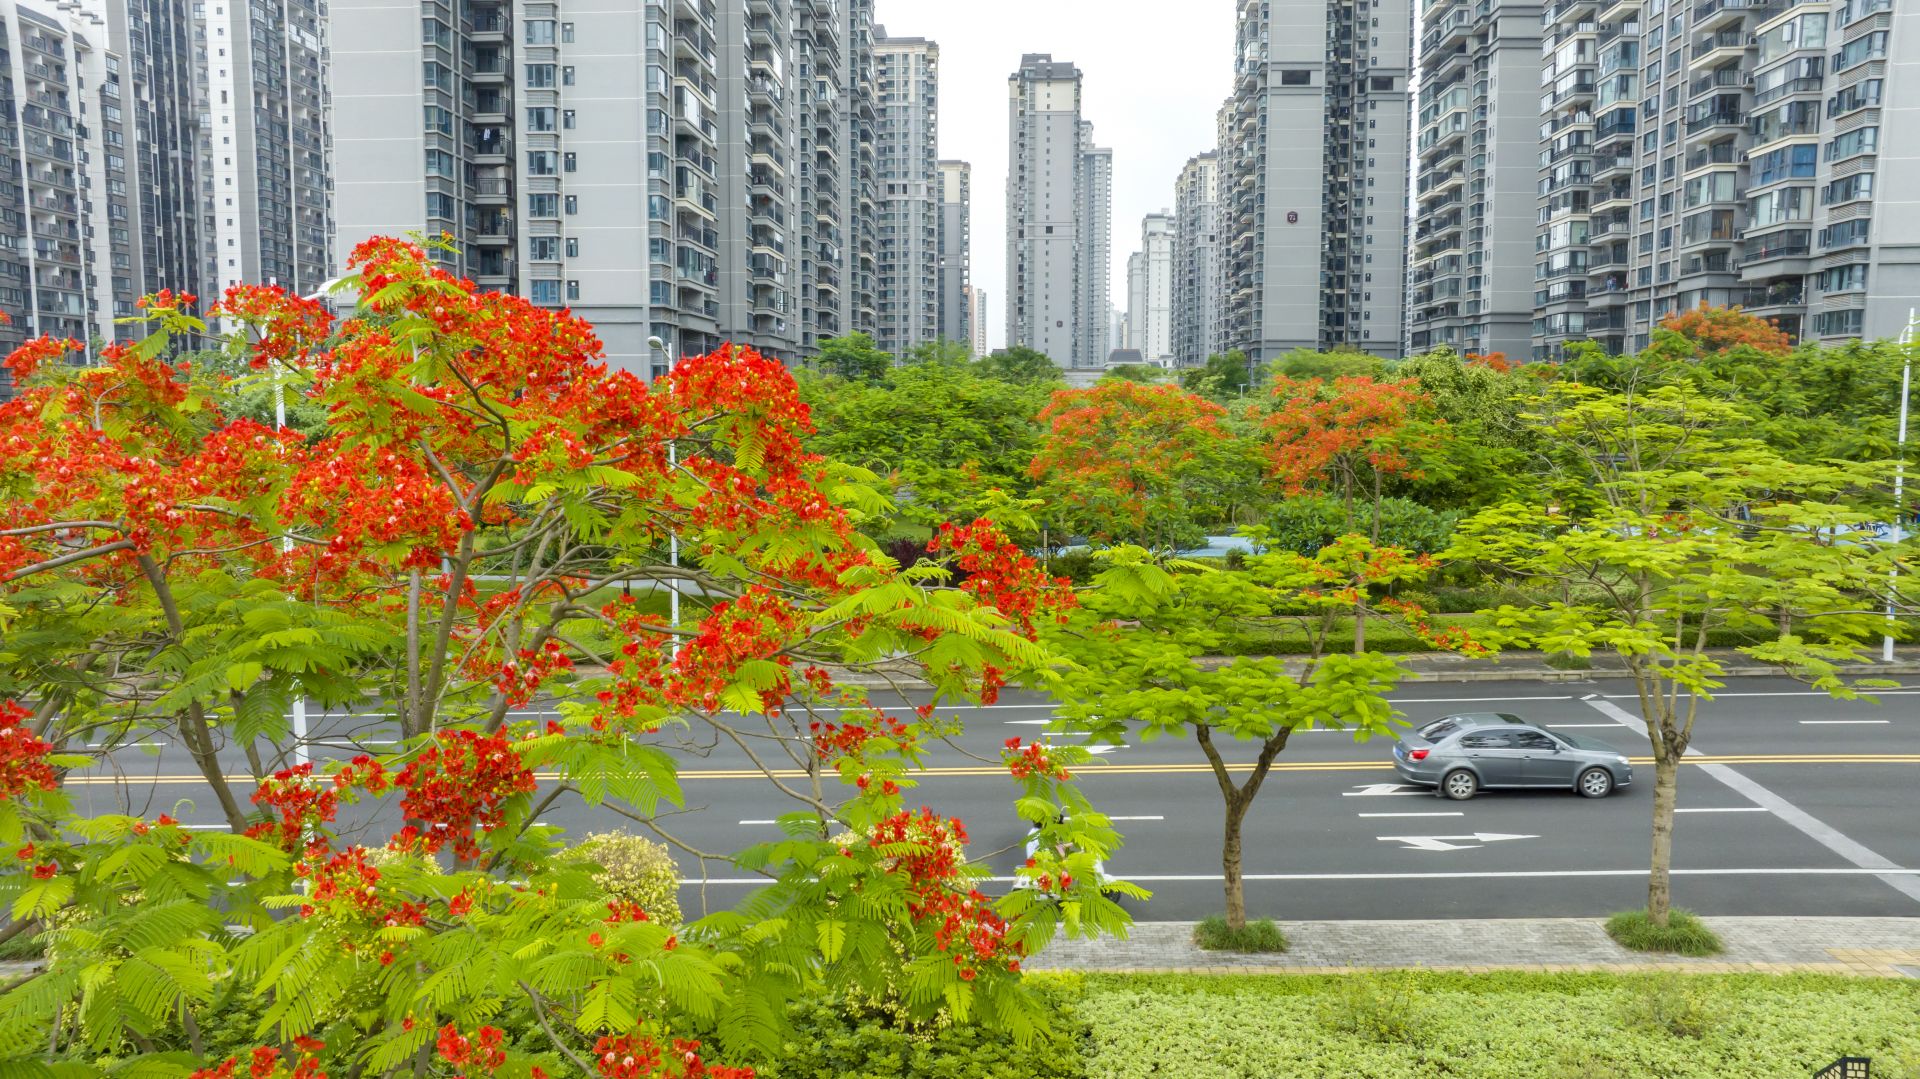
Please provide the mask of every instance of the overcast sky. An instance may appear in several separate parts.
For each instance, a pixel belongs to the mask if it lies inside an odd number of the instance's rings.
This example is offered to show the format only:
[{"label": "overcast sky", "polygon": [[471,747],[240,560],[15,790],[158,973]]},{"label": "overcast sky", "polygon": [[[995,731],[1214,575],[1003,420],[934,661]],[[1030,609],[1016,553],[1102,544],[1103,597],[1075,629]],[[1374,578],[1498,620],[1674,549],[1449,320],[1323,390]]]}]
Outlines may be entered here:
[{"label": "overcast sky", "polygon": [[1004,346],[1005,202],[1008,132],[1007,82],[1023,53],[1040,52],[1077,64],[1084,74],[1083,116],[1093,123],[1096,142],[1114,150],[1112,304],[1125,309],[1125,260],[1139,245],[1140,218],[1148,213],[1171,208],[1176,174],[1190,156],[1214,148],[1214,114],[1231,87],[1233,0],[1187,0],[1172,7],[1138,0],[876,0],[876,20],[893,36],[926,36],[940,45],[940,157],[972,163],[972,281],[988,292],[988,346]]}]

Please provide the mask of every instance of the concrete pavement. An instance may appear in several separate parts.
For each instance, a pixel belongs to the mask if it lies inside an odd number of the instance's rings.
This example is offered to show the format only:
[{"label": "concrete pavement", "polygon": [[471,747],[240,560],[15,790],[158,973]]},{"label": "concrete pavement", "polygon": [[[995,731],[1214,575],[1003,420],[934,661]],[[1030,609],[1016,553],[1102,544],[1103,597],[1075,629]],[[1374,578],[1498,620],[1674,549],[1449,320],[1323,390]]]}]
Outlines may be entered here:
[{"label": "concrete pavement", "polygon": [[1651,972],[1669,970],[1697,973],[1813,973],[1920,978],[1920,918],[1712,917],[1705,919],[1727,945],[1723,955],[1705,958],[1653,956],[1624,949],[1607,937],[1600,921],[1588,919],[1485,919],[1433,921],[1280,921],[1291,946],[1286,953],[1255,955],[1203,951],[1191,944],[1192,922],[1151,922],[1136,925],[1127,940],[1060,941],[1025,966],[1034,971],[1213,973],[1341,973],[1374,969]]}]

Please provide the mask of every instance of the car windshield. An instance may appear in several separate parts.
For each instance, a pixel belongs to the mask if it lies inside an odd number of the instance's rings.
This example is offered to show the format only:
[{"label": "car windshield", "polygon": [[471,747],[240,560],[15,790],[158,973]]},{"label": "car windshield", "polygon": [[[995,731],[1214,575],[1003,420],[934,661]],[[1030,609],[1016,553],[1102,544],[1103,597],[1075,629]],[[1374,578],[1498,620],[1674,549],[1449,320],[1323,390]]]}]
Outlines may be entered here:
[{"label": "car windshield", "polygon": [[1449,736],[1461,729],[1462,725],[1457,718],[1446,718],[1431,724],[1419,731],[1420,735],[1430,741],[1436,742]]}]

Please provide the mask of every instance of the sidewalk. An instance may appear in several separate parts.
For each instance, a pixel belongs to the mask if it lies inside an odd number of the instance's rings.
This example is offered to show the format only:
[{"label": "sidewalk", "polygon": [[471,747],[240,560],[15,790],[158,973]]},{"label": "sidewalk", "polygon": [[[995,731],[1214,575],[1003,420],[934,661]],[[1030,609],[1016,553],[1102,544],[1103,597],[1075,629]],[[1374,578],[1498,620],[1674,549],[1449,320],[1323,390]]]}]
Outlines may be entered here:
[{"label": "sidewalk", "polygon": [[1375,969],[1566,972],[1823,973],[1876,977],[1920,977],[1920,918],[1708,917],[1703,920],[1721,936],[1727,951],[1712,958],[1657,956],[1628,951],[1607,938],[1600,919],[1527,919],[1279,922],[1291,945],[1287,953],[1254,955],[1202,951],[1191,943],[1192,922],[1143,922],[1134,926],[1128,940],[1058,941],[1026,966],[1031,970],[1131,973],[1266,973],[1323,974]]}]

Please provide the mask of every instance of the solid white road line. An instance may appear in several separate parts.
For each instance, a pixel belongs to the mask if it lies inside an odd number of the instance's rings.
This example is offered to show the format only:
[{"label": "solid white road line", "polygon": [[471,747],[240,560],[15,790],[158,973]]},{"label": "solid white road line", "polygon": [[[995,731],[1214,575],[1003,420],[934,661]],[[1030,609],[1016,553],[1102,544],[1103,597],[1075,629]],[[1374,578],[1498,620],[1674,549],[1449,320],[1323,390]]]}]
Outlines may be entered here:
[{"label": "solid white road line", "polygon": [[1675,813],[1734,813],[1769,812],[1765,806],[1735,806],[1733,807],[1679,807],[1675,808]]},{"label": "solid white road line", "polygon": [[1117,822],[1124,821],[1164,821],[1165,817],[1161,815],[1143,815],[1139,816],[1108,816],[1109,821]]},{"label": "solid white road line", "polygon": [[1464,697],[1427,698],[1391,697],[1386,699],[1391,703],[1481,703],[1485,702],[1574,700],[1573,695],[1543,695],[1539,696]]},{"label": "solid white road line", "polygon": [[[137,748],[141,747],[162,748],[170,743],[163,741],[144,741],[142,742],[112,743],[110,748]],[[86,747],[92,749],[109,748],[109,743],[89,742]]]},{"label": "solid white road line", "polygon": [[1591,729],[1606,728],[1612,728],[1616,724],[1608,723],[1548,723],[1547,727],[1555,729],[1566,729],[1587,728]]},{"label": "solid white road line", "polygon": [[741,820],[737,823],[744,826],[769,825],[774,825],[778,821],[771,819],[765,820]]},{"label": "solid white road line", "polygon": [[[1845,835],[1727,765],[1708,763],[1699,768],[1757,805],[1765,807],[1782,820],[1862,870],[1879,874],[1884,883],[1916,901],[1920,901],[1920,881],[1904,875],[1895,863]],[[1586,700],[1586,704],[1631,730],[1647,735],[1643,720],[1604,700]],[[1686,755],[1695,755],[1700,751],[1690,746]]]},{"label": "solid white road line", "polygon": [[1802,725],[1885,725],[1890,724],[1891,720],[1881,719],[1850,719],[1846,720],[1803,720],[1797,721]]},{"label": "solid white road line", "polygon": [[1463,811],[1418,811],[1414,812],[1377,812],[1371,813],[1363,812],[1356,815],[1361,818],[1430,817],[1460,817],[1464,815]]},{"label": "solid white road line", "polygon": [[[1648,871],[1644,866],[1630,869],[1501,871],[1460,871],[1345,873],[1244,874],[1243,879],[1252,882],[1315,882],[1393,880],[1602,878],[1645,878]],[[1920,869],[1879,870],[1850,868],[1719,868],[1697,869],[1675,868],[1673,876],[1822,876],[1889,875],[1920,876]],[[1176,875],[1125,875],[1118,879],[1144,883],[1221,882],[1221,874],[1180,874]],[[768,878],[713,878],[706,880],[690,879],[681,881],[681,888],[709,885],[762,885],[770,883]],[[1010,875],[985,878],[991,882],[1010,883],[1018,879]]]}]

